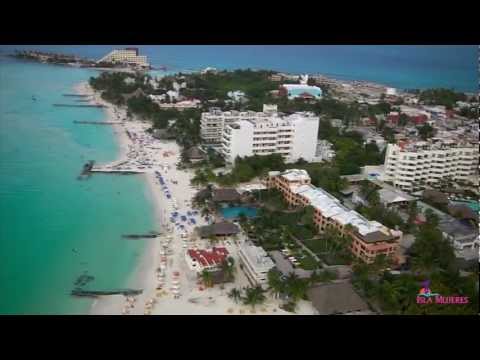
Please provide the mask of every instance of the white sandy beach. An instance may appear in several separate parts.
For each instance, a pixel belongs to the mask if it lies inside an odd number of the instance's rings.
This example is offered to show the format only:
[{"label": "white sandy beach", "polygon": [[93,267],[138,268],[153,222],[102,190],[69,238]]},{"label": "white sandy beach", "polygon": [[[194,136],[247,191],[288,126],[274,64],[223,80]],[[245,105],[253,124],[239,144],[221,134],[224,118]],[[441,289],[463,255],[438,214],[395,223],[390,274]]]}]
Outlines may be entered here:
[{"label": "white sandy beach", "polygon": [[[141,121],[124,121],[126,110],[116,108],[100,99],[99,94],[95,94],[93,102],[106,105],[107,118],[103,121],[123,121],[123,124],[115,125],[115,131],[120,147],[119,160],[129,159],[128,166],[140,167],[138,158],[148,162],[144,174],[155,211],[155,219],[164,233],[160,238],[146,239],[145,252],[139,264],[126,285],[130,288],[143,289],[143,293],[135,297],[135,302],[126,310],[130,314],[145,314],[147,300],[155,299],[148,313],[156,315],[193,314],[252,314],[252,308],[233,302],[226,294],[233,287],[239,288],[249,286],[248,282],[238,265],[239,261],[237,256],[238,246],[233,241],[223,244],[236,261],[237,269],[235,283],[225,284],[223,289],[218,285],[205,290],[194,272],[189,269],[185,260],[186,248],[201,248],[208,247],[207,241],[194,238],[193,233],[194,225],[185,223],[185,230],[188,234],[188,239],[181,239],[182,230],[170,223],[170,214],[174,211],[184,214],[192,210],[191,199],[198,190],[189,185],[193,174],[191,170],[177,170],[176,166],[180,158],[180,149],[175,141],[162,141],[154,139],[145,131],[150,125]],[[120,314],[125,313],[127,301],[123,295],[101,297],[92,305],[91,314]],[[255,314],[291,314],[280,309],[277,301],[269,295],[266,304],[256,306]],[[297,314],[313,314],[311,303],[302,301],[298,308]],[[77,93],[86,94],[94,94],[88,83],[81,83],[76,88]],[[155,171],[160,171],[172,199],[168,199],[156,176]],[[206,224],[205,220],[199,216],[192,216],[196,221],[196,226]],[[126,129],[132,135],[133,140],[126,135]],[[163,277],[156,273],[162,267]]]}]

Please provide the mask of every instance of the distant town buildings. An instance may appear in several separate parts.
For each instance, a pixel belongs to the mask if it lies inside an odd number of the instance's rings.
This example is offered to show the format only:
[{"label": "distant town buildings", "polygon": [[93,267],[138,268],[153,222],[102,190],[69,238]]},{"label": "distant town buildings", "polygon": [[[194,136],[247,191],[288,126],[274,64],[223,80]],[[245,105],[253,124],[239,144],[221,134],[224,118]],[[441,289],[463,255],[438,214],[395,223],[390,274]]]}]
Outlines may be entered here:
[{"label": "distant town buildings", "polygon": [[344,236],[348,235],[352,237],[351,251],[353,255],[367,263],[372,263],[378,255],[383,254],[389,257],[394,257],[397,253],[399,242],[403,235],[401,231],[390,229],[375,221],[369,221],[358,213],[343,206],[339,200],[323,190],[312,185],[308,173],[304,170],[291,169],[282,173],[278,172],[270,172],[267,181],[267,186],[279,190],[289,205],[296,206],[312,206],[314,210],[314,224],[319,232],[323,232],[327,229],[334,229]]},{"label": "distant town buildings", "polygon": [[227,94],[227,96],[235,102],[244,102],[247,100],[246,97],[245,93],[242,91],[236,90],[238,91],[229,91]]},{"label": "distant town buildings", "polygon": [[188,100],[180,101],[173,103],[161,103],[159,104],[160,108],[174,108],[180,110],[191,108],[197,108],[200,106],[201,102],[200,100],[194,99],[192,100]]},{"label": "distant town buildings", "polygon": [[387,89],[386,87],[386,92],[385,92],[387,96],[396,96],[397,94],[397,89],[389,87]]},{"label": "distant town buildings", "polygon": [[300,98],[309,100],[320,99],[322,96],[322,88],[315,86],[311,86],[304,84],[284,84],[280,87],[279,92],[279,96],[286,96],[290,99]]},{"label": "distant town buildings", "polygon": [[262,286],[266,286],[268,281],[267,274],[275,265],[271,258],[267,254],[263,248],[245,242],[240,246],[239,257],[243,265],[243,270],[250,283],[254,286],[258,285]]},{"label": "distant town buildings", "polygon": [[394,186],[409,192],[425,188],[428,184],[432,186],[438,184],[441,179],[448,178],[457,181],[468,182],[470,176],[478,174],[479,159],[478,144],[474,145],[470,143],[459,143],[452,140],[438,139],[428,141],[402,142],[399,144],[388,144],[386,152],[385,163],[385,181],[391,181]]},{"label": "distant town buildings", "polygon": [[316,160],[319,161],[331,161],[335,156],[335,152],[333,148],[333,144],[329,142],[326,140],[318,140],[317,144],[316,153]]},{"label": "distant town buildings", "polygon": [[233,111],[223,112],[213,107],[208,113],[202,113],[201,124],[201,136],[205,143],[216,146],[228,162],[232,163],[237,156],[269,155],[275,153],[281,154],[287,162],[293,162],[301,158],[310,161],[314,161],[316,156],[316,148],[319,123],[319,118],[311,113],[298,113],[286,116],[277,112],[276,106],[264,105],[264,112],[243,112]]},{"label": "distant town buildings", "polygon": [[99,63],[105,63],[122,64],[126,64],[132,66],[144,68],[149,68],[149,64],[146,56],[139,55],[138,48],[128,48],[124,49],[117,49],[112,51],[108,54],[96,62]]}]

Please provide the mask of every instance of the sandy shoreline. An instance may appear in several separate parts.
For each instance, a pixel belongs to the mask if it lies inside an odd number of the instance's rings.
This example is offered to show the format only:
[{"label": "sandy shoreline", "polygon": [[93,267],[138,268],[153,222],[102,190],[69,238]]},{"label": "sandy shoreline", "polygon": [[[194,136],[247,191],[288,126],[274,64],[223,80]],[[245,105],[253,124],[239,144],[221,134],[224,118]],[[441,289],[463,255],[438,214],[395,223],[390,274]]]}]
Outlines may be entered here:
[{"label": "sandy shoreline", "polygon": [[[168,221],[171,213],[175,211],[195,219],[197,226],[206,225],[206,220],[197,215],[187,215],[192,210],[191,199],[198,190],[191,186],[190,181],[194,173],[189,170],[177,170],[176,165],[180,159],[180,149],[176,141],[162,141],[154,139],[145,131],[150,125],[137,119],[133,121],[127,121],[115,126],[115,134],[120,146],[119,159],[129,159],[134,166],[140,166],[138,160],[150,162],[146,167],[144,176],[147,184],[147,196],[151,199],[154,212],[155,229],[161,230],[164,234],[158,238],[146,240],[145,251],[131,276],[126,281],[127,287],[143,289],[143,294],[136,296],[135,305],[128,308],[128,313],[138,315],[148,313],[156,315],[195,314],[291,314],[280,309],[277,301],[269,296],[266,303],[258,306],[254,312],[249,307],[235,303],[226,295],[230,289],[249,286],[248,281],[239,266],[238,247],[233,241],[221,242],[217,246],[224,246],[235,260],[237,269],[235,282],[207,289],[198,281],[197,274],[188,268],[185,258],[187,248],[205,248],[210,246],[209,241],[197,238],[194,234],[194,225],[184,222],[184,230]],[[121,314],[125,311],[127,302],[123,295],[102,297],[95,301],[89,314]],[[99,94],[94,94],[93,102],[106,105],[106,121],[123,121],[125,117],[125,109],[116,108],[100,99]],[[313,314],[313,309],[308,302],[301,301],[297,313],[302,314]],[[93,91],[85,82],[75,88],[77,93],[93,95]],[[167,197],[155,175],[156,171],[161,173],[171,198]],[[146,303],[154,298],[155,303],[148,312]],[[126,135],[126,129],[133,135],[132,139]],[[182,237],[183,232],[187,234],[187,238]],[[160,269],[163,276],[156,272]]]},{"label": "sandy shoreline", "polygon": [[[148,281],[149,275],[156,266],[154,262],[154,254],[159,253],[159,242],[145,238],[145,248],[142,256],[134,271],[126,281],[126,286],[133,288],[144,288],[149,286]],[[98,93],[94,92],[87,82],[82,82],[74,87],[75,92],[82,95],[93,94],[91,102],[104,105],[105,117],[102,121],[117,121],[126,117],[126,110],[118,107],[114,107],[110,104],[101,99]],[[147,185],[148,197],[152,200],[152,204],[154,211],[154,230],[161,231],[163,226],[162,219],[163,216],[160,196],[162,195],[160,189],[154,184],[155,178],[153,174],[148,173],[140,176],[142,176]],[[119,314],[125,299],[122,295],[115,296],[105,297],[94,301],[90,313],[93,314]],[[132,142],[128,137],[124,125],[117,124],[112,125],[119,150],[115,161],[124,160],[128,152]]]}]

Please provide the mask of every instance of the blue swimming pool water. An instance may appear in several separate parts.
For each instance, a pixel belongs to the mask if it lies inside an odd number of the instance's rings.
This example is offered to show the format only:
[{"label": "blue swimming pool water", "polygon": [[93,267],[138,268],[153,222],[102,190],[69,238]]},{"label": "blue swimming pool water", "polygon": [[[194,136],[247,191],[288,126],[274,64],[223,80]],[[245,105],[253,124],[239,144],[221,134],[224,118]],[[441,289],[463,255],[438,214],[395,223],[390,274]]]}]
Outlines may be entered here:
[{"label": "blue swimming pool water", "polygon": [[223,217],[227,219],[238,218],[242,212],[246,217],[255,217],[257,214],[257,210],[256,208],[246,207],[225,207],[227,208],[222,208],[220,211]]},{"label": "blue swimming pool water", "polygon": [[466,205],[475,211],[480,211],[480,206],[478,201],[472,200],[466,200],[462,201],[453,201],[452,203],[459,205]]}]

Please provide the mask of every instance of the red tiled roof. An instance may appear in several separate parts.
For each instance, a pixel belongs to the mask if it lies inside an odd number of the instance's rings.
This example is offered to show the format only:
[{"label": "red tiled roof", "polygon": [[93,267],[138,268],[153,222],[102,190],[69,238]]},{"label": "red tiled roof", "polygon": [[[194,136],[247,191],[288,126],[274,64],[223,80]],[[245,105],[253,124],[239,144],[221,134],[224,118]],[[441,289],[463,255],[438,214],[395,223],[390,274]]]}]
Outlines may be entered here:
[{"label": "red tiled roof", "polygon": [[204,250],[206,249],[197,250],[189,249],[188,254],[192,259],[198,262],[203,266],[212,266],[221,264],[225,260],[229,253],[227,249],[223,248],[213,247],[212,250]]}]

